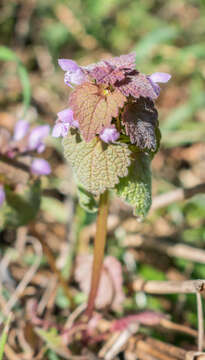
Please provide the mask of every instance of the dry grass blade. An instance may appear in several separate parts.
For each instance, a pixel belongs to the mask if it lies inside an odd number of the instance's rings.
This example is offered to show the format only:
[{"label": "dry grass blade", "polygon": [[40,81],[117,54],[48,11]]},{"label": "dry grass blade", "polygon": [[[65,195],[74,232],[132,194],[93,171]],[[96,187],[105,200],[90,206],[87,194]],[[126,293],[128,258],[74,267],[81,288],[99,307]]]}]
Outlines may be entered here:
[{"label": "dry grass blade", "polygon": [[104,346],[107,351],[105,354],[104,347],[101,350],[99,354],[100,357],[102,357],[102,354],[105,360],[110,360],[114,359],[117,354],[121,351],[124,346],[128,341],[130,337],[138,331],[139,327],[139,323],[131,323],[126,329],[116,336],[116,338],[114,342],[111,347],[107,350],[107,348],[106,343]]},{"label": "dry grass blade", "polygon": [[143,291],[147,293],[154,294],[173,294],[177,293],[182,294],[182,293],[186,294],[195,293],[200,293],[204,292],[205,288],[205,280],[200,279],[196,280],[178,281],[145,281],[141,279],[137,279],[137,280],[133,282],[133,289],[136,291]]},{"label": "dry grass blade", "polygon": [[159,208],[167,206],[175,202],[185,200],[190,198],[197,194],[204,193],[205,193],[205,183],[202,183],[198,185],[190,188],[185,189],[181,188],[171,191],[161,195],[154,197],[152,205],[151,210],[155,210]]},{"label": "dry grass blade", "polygon": [[28,270],[21,281],[18,285],[15,291],[10,298],[6,305],[5,312],[6,314],[10,314],[9,313],[18,300],[21,295],[31,280],[37,271],[39,267],[41,261],[42,255],[42,249],[41,245],[37,239],[33,239],[29,238],[28,242],[32,244],[35,251],[36,256],[35,260],[33,264]]},{"label": "dry grass blade", "polygon": [[197,292],[196,294],[197,302],[197,308],[198,326],[198,350],[200,353],[203,349],[204,337],[204,327],[203,312],[203,308],[202,303],[201,294]]}]

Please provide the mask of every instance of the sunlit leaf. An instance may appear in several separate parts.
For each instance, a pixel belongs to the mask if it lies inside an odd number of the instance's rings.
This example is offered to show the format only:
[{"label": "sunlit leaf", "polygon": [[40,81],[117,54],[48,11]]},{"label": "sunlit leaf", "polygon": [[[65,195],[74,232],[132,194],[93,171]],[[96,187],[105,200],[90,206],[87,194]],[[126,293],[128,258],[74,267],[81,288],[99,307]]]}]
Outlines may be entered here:
[{"label": "sunlit leaf", "polygon": [[119,110],[123,105],[126,99],[120,91],[116,89],[113,91],[106,89],[102,86],[98,86],[94,84],[90,83],[84,83],[76,88],[72,93],[69,99],[69,105],[74,112],[74,117],[78,120],[80,129],[85,140],[85,141],[89,141],[93,139],[97,133],[98,135],[104,127],[108,127],[111,123],[112,117],[117,117]]},{"label": "sunlit leaf", "polygon": [[152,199],[151,192],[151,181],[150,160],[150,156],[140,152],[140,153],[135,154],[135,160],[132,162],[127,176],[119,180],[121,181],[117,184],[115,188],[117,195],[121,198],[127,203],[133,207],[133,214],[142,219],[145,217],[150,208]]},{"label": "sunlit leaf", "polygon": [[95,138],[91,142],[87,143],[81,139],[79,135],[74,132],[68,135],[63,141],[65,156],[72,166],[78,181],[86,190],[94,194],[99,194],[104,192],[108,188],[113,188],[119,181],[119,177],[123,177],[127,175],[128,171],[127,169],[130,163],[130,151],[127,145],[123,144],[108,144],[102,143],[99,139]]}]

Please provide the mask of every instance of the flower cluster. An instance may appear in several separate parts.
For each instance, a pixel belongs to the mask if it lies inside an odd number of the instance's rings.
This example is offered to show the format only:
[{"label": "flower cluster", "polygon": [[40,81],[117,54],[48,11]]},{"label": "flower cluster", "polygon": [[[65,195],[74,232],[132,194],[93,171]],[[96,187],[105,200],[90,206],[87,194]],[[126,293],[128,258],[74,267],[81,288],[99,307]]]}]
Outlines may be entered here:
[{"label": "flower cluster", "polygon": [[[135,69],[135,53],[113,58],[83,67],[78,65],[75,61],[67,59],[59,59],[59,65],[65,72],[64,81],[67,86],[74,88],[69,100],[70,107],[58,113],[58,118],[52,132],[53,137],[66,137],[70,128],[76,128],[81,134],[83,139],[88,142],[97,135],[104,143],[114,143],[123,135],[128,136],[131,143],[143,149],[150,145],[150,150],[154,151],[156,144],[156,140],[152,139],[157,125],[157,114],[153,102],[159,95],[160,91],[159,83],[165,83],[172,77],[166,73],[158,72],[148,76],[141,73]],[[144,140],[140,139],[144,136]]]},{"label": "flower cluster", "polygon": [[[32,156],[31,160],[30,169],[31,173],[38,176],[43,175],[47,175],[51,173],[51,168],[49,164],[45,159],[33,157],[36,153],[34,152],[41,153],[45,150],[45,138],[49,135],[50,129],[49,125],[42,125],[31,128],[29,123],[25,120],[22,119],[17,122],[15,126],[13,135],[10,134],[6,129],[2,128],[0,130],[0,155],[4,155],[4,159],[15,159],[19,157],[19,156],[30,155]],[[0,184],[0,208],[3,203],[5,199],[5,195],[4,188],[2,184]]]}]

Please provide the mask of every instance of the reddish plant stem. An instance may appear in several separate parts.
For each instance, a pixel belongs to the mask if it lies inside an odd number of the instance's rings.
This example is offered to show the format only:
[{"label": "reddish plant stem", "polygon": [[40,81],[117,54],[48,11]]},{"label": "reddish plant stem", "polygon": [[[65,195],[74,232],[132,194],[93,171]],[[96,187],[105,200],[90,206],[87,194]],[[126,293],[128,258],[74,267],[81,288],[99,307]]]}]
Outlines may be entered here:
[{"label": "reddish plant stem", "polygon": [[96,234],[94,244],[94,254],[92,272],[91,287],[89,295],[87,308],[85,314],[89,319],[91,318],[93,311],[99,285],[104,256],[104,252],[106,240],[107,228],[108,205],[108,191],[105,191],[100,197],[98,215],[97,219]]}]

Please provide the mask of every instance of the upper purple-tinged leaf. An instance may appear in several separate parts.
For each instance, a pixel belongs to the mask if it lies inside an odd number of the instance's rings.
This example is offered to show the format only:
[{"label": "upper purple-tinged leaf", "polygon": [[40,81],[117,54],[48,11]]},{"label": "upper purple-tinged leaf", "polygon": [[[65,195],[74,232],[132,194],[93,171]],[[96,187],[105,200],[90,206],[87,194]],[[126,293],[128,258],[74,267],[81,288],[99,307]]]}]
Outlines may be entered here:
[{"label": "upper purple-tinged leaf", "polygon": [[147,149],[150,150],[155,151],[157,146],[157,141],[155,133],[155,129],[158,124],[158,119],[157,121],[158,116],[157,111],[154,107],[154,103],[149,99],[140,98],[136,103],[128,104],[125,108],[123,112],[122,117],[125,128],[126,133],[130,138],[130,142],[137,145],[141,150]]},{"label": "upper purple-tinged leaf", "polygon": [[36,175],[49,175],[51,172],[51,168],[49,164],[46,160],[38,158],[36,158],[32,161],[31,168],[31,172]]},{"label": "upper purple-tinged leaf", "polygon": [[107,59],[106,60],[109,64],[114,65],[117,67],[121,67],[134,70],[136,67],[136,56],[135,52],[133,52],[128,54],[119,56],[120,57],[115,57]]},{"label": "upper purple-tinged leaf", "polygon": [[5,193],[4,189],[2,185],[0,185],[0,208],[2,206],[5,200]]},{"label": "upper purple-tinged leaf", "polygon": [[18,141],[19,141],[24,138],[24,136],[28,133],[29,129],[29,123],[25,120],[19,120],[16,124],[14,130],[13,140]]},{"label": "upper purple-tinged leaf", "polygon": [[157,95],[155,90],[151,82],[147,76],[143,74],[138,72],[137,70],[133,70],[132,72],[128,73],[127,74],[124,80],[115,84],[118,89],[127,97],[130,95],[136,99],[140,97],[149,98],[153,100],[157,98],[158,95]]},{"label": "upper purple-tinged leaf", "polygon": [[69,86],[72,87],[72,84],[78,85],[85,81],[86,80],[86,76],[84,72],[80,66],[74,61],[69,59],[59,59],[58,62],[59,66],[65,71],[66,71],[64,78],[65,83]]},{"label": "upper purple-tinged leaf", "polygon": [[117,130],[113,124],[112,126],[105,128],[101,131],[100,135],[99,135],[101,139],[102,140],[106,143],[112,143],[114,142],[119,138],[120,134]]},{"label": "upper purple-tinged leaf", "polygon": [[104,66],[96,66],[94,69],[89,72],[89,75],[96,80],[97,84],[109,84],[113,85],[118,81],[122,81],[125,77],[125,71],[121,68],[119,67],[118,69],[116,66],[112,66],[107,62],[105,62]]},{"label": "upper purple-tinged leaf", "polygon": [[83,67],[84,70],[88,72],[96,68],[97,67],[105,66],[105,64],[109,63],[110,66],[115,67],[120,67],[128,69],[134,70],[136,66],[135,63],[136,56],[134,52],[128,54],[119,56],[120,57],[110,57],[106,59],[96,63],[93,63]]},{"label": "upper purple-tinged leaf", "polygon": [[107,89],[103,86],[99,86],[95,84],[86,82],[77,87],[71,94],[69,100],[69,105],[72,109],[74,113],[74,117],[78,120],[79,124],[79,128],[85,141],[88,142],[90,141],[106,127],[110,127],[111,123],[113,117],[117,117],[119,112],[119,108],[122,108],[126,99],[121,92],[117,89],[112,90]]},{"label": "upper purple-tinged leaf", "polygon": [[109,58],[100,62],[96,64],[93,64],[84,68],[85,69],[86,69],[90,77],[95,79],[98,84],[109,84],[114,85],[117,81],[121,81],[126,78],[126,73],[131,71],[135,69],[135,55],[136,54],[132,53],[127,55],[123,55],[119,57]]},{"label": "upper purple-tinged leaf", "polygon": [[33,151],[35,150],[40,153],[45,149],[44,139],[48,136],[50,129],[49,125],[42,125],[34,128],[31,132],[28,139],[28,149]]},{"label": "upper purple-tinged leaf", "polygon": [[158,83],[164,83],[168,82],[171,78],[171,75],[167,73],[159,72],[158,72],[151,74],[149,77],[153,82]]}]

